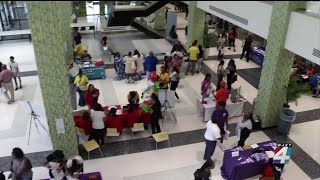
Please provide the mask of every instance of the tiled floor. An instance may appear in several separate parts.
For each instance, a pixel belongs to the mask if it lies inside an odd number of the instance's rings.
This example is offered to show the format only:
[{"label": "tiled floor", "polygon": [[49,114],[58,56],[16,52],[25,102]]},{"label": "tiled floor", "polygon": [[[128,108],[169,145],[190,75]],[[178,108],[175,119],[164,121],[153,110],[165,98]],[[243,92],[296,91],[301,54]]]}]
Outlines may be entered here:
[{"label": "tiled floor", "polygon": [[[181,87],[176,90],[182,101],[177,103],[174,111],[177,116],[177,122],[169,121],[164,122],[163,130],[167,131],[173,136],[172,148],[166,148],[155,151],[153,145],[147,148],[151,150],[143,150],[143,145],[140,147],[130,146],[130,148],[140,148],[141,151],[129,149],[129,140],[134,140],[139,143],[148,144],[146,137],[150,135],[150,131],[139,133],[135,136],[125,132],[120,138],[107,138],[108,143],[121,143],[125,153],[119,153],[115,156],[85,161],[85,172],[100,171],[105,179],[119,180],[123,179],[127,180],[168,179],[191,179],[194,171],[201,166],[204,147],[202,140],[205,124],[195,110],[195,101],[200,93],[200,83],[204,77],[202,73],[194,76],[187,76],[181,79]],[[24,112],[19,102],[9,106],[5,102],[4,96],[0,95],[0,113],[6,115],[1,118],[2,125],[0,129],[0,143],[7,147],[0,149],[0,157],[9,156],[13,147],[20,146],[26,153],[51,150],[52,146],[50,139],[45,135],[39,136],[35,128],[32,129],[30,146],[26,146],[28,117]],[[298,124],[293,125],[289,138],[293,140],[300,148],[316,162],[315,168],[319,166],[320,159],[318,151],[320,143],[314,138],[320,136],[316,128],[320,122],[319,118],[312,120],[308,117],[304,118],[303,114],[315,109],[320,109],[318,100],[305,95],[299,99],[298,106],[291,106],[297,112],[302,113]],[[95,80],[91,81],[101,92],[99,102],[103,105],[127,104],[126,94],[132,90],[136,90],[140,93],[146,86],[146,79],[138,81],[134,84],[127,84],[123,81],[116,81],[114,69],[106,69],[107,78],[103,80]],[[36,66],[32,43],[20,41],[10,41],[6,43],[0,43],[0,59],[7,64],[9,56],[14,55],[22,71],[36,70]],[[31,102],[43,109],[43,105],[38,76],[22,77],[24,88],[16,92],[17,100]],[[172,48],[162,39],[153,42],[149,39],[144,40],[134,39],[129,47],[138,49],[142,52],[152,50],[167,51]],[[300,158],[295,158],[285,168],[283,176],[284,180],[299,179],[310,179],[311,175],[302,171]],[[257,94],[257,88],[239,75],[236,86],[241,86],[241,95],[251,103]],[[97,50],[97,41],[89,34],[84,36],[84,43],[88,44],[89,51],[96,58],[100,58],[101,54]],[[222,179],[220,175],[223,153],[218,147],[213,157],[217,159],[216,167],[213,171],[213,179]],[[262,131],[252,133],[246,144],[270,140],[270,134]],[[238,70],[247,70],[259,68],[256,64],[235,59]],[[34,179],[40,179],[48,177],[46,169],[37,166],[34,170]],[[218,61],[204,61],[204,65],[216,73]],[[236,44],[237,52],[227,50],[226,55],[238,55],[241,51],[241,41],[237,39]],[[234,135],[225,143],[226,147],[232,147],[237,143]],[[197,134],[193,143],[193,138],[184,140],[183,135]],[[210,48],[210,57],[217,54],[216,48]],[[239,119],[235,118],[229,121],[235,128],[235,122]],[[41,121],[46,124],[46,117],[41,115]],[[309,122],[303,123],[309,118]],[[257,176],[251,179],[258,179]],[[183,144],[187,141],[191,143]],[[151,46],[147,45],[155,43]]]}]

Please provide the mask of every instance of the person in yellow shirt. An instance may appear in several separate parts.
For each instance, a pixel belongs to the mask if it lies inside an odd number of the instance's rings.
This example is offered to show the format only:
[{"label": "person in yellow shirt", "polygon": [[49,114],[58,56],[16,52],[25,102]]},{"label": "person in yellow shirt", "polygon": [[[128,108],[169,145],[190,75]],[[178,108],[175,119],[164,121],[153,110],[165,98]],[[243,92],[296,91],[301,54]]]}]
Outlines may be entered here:
[{"label": "person in yellow shirt", "polygon": [[186,74],[187,76],[190,68],[191,66],[191,74],[193,77],[194,73],[195,67],[197,63],[199,56],[199,52],[200,54],[199,48],[197,46],[196,40],[195,42],[193,42],[191,47],[189,49],[189,64],[187,68]]},{"label": "person in yellow shirt", "polygon": [[80,43],[82,42],[78,43],[74,49],[74,56],[77,57],[82,57],[80,56],[84,55],[84,53],[85,49],[84,51],[82,44]]},{"label": "person in yellow shirt", "polygon": [[161,71],[159,71],[157,75],[159,76],[159,80],[158,81],[160,84],[160,89],[168,89],[168,85],[170,81],[170,77],[167,71],[166,70],[165,66],[163,66],[161,67]]},{"label": "person in yellow shirt", "polygon": [[74,85],[73,89],[76,85],[77,87],[77,91],[79,94],[79,106],[83,107],[84,105],[85,107],[85,94],[88,89],[88,85],[89,81],[87,76],[82,74],[84,73],[81,71],[83,70],[79,70],[79,74],[76,77],[74,81]]}]

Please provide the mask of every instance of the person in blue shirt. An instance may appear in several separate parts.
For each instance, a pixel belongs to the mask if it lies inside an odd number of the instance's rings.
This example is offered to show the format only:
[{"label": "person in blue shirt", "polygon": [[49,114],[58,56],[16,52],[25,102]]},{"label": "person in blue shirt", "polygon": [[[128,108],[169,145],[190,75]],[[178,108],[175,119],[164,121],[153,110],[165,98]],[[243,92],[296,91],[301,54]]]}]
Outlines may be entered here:
[{"label": "person in blue shirt", "polygon": [[310,78],[310,84],[312,88],[312,92],[316,94],[315,95],[314,97],[318,97],[319,92],[318,83],[319,83],[318,81],[318,77],[316,72],[313,72],[312,76]]},{"label": "person in blue shirt", "polygon": [[156,66],[158,63],[158,58],[155,56],[154,56],[152,51],[150,51],[149,54],[150,55],[146,57],[145,62],[146,71],[146,75],[149,81],[150,73],[156,71]]}]

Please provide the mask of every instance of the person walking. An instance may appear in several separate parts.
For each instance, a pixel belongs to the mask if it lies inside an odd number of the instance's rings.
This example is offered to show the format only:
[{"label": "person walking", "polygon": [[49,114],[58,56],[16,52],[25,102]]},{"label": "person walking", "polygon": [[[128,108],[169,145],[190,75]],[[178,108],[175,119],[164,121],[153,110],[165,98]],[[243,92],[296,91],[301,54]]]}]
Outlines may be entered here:
[{"label": "person walking", "polygon": [[245,112],[243,116],[243,119],[242,119],[237,122],[236,133],[238,137],[238,146],[239,146],[243,147],[247,138],[248,138],[250,134],[252,129],[251,114],[250,112]]},{"label": "person walking", "polygon": [[207,122],[206,126],[206,130],[204,136],[206,145],[205,150],[204,156],[204,160],[211,160],[211,158],[214,153],[216,147],[217,141],[217,140],[221,139],[221,131],[217,124],[217,118],[214,116],[212,116],[211,120]]},{"label": "person walking", "polygon": [[192,45],[189,49],[189,64],[187,68],[186,74],[187,76],[190,68],[191,66],[191,74],[193,77],[194,73],[195,67],[199,57],[199,53],[200,53],[198,46],[197,48],[197,43],[195,40],[192,44]]},{"label": "person walking", "polygon": [[14,148],[12,151],[12,159],[10,165],[10,169],[11,173],[8,178],[8,179],[17,180],[31,180],[33,176],[32,167],[32,165],[29,159],[25,157],[24,153],[23,152],[20,148]]},{"label": "person walking", "polygon": [[248,35],[246,39],[245,40],[242,45],[243,49],[240,59],[241,61],[243,57],[246,52],[246,61],[249,62],[249,58],[251,51],[251,45],[253,41],[252,35]]},{"label": "person walking", "polygon": [[20,73],[18,65],[18,63],[14,61],[14,57],[12,56],[10,56],[10,62],[9,64],[10,68],[14,75],[13,78],[16,86],[15,90],[18,90],[18,86],[19,88],[17,81],[17,77],[19,80],[20,86],[20,90],[22,87],[20,75],[19,73]]},{"label": "person walking", "polygon": [[159,119],[162,118],[161,109],[161,104],[159,100],[157,95],[154,93],[152,93],[151,98],[151,99],[153,103],[151,107],[151,112],[150,110],[151,116],[151,122],[152,134],[158,133],[162,132],[161,131],[159,123]]},{"label": "person walking", "polygon": [[208,90],[212,87],[211,84],[211,74],[207,73],[205,76],[205,77],[201,84],[201,88],[202,102],[204,101],[204,98],[208,98],[210,94],[209,92],[208,94]]},{"label": "person walking", "polygon": [[147,70],[146,74],[148,81],[150,78],[150,76],[151,72],[155,72],[156,70],[156,66],[158,63],[158,58],[155,56],[154,55],[152,51],[150,51],[149,53],[149,57],[148,55],[145,60],[146,72]]},{"label": "person walking", "polygon": [[199,73],[201,70],[203,58],[203,55],[204,53],[202,45],[198,45],[199,52],[197,64],[197,69],[196,73]]},{"label": "person walking", "polygon": [[170,86],[170,90],[175,91],[175,95],[177,99],[178,103],[180,101],[179,97],[176,91],[176,89],[178,86],[180,78],[179,73],[179,69],[177,67],[173,67],[173,70],[170,76],[171,83]]},{"label": "person walking", "polygon": [[82,70],[80,68],[79,73],[76,77],[74,81],[74,86],[73,88],[77,87],[76,91],[79,93],[79,101],[78,105],[82,107],[86,105],[85,100],[85,94],[88,89],[88,85],[89,81],[87,76],[83,74]]},{"label": "person walking", "polygon": [[106,118],[106,114],[105,114],[101,105],[102,104],[96,103],[93,109],[91,109],[90,114],[91,112],[92,125],[93,131],[92,136],[91,138],[89,136],[89,141],[92,138],[101,146],[104,144],[105,130],[105,126],[104,122]]},{"label": "person walking", "polygon": [[231,59],[228,64],[227,69],[226,67],[227,71],[227,85],[229,90],[231,90],[231,87],[233,83],[237,80],[236,69],[235,61],[232,59]]},{"label": "person walking", "polygon": [[220,129],[221,137],[220,141],[220,145],[219,145],[222,151],[224,151],[225,148],[223,146],[223,139],[226,132],[225,131],[225,125],[227,130],[228,128],[228,119],[229,115],[227,110],[225,109],[226,105],[226,103],[222,101],[220,101],[219,103],[218,101],[218,106],[216,108],[213,112],[211,118],[216,120],[216,123]]},{"label": "person walking", "polygon": [[[7,67],[4,63],[2,66],[2,70],[0,74],[0,82],[5,90],[4,92],[3,92],[6,97],[9,101],[8,100],[8,104],[12,104],[15,100],[14,97],[14,89],[12,80],[14,75],[12,71],[7,69]],[[11,97],[9,97],[8,93],[7,93],[9,90]]]},{"label": "person walking", "polygon": [[228,49],[231,50],[232,45],[234,48],[234,52],[236,52],[235,45],[235,40],[237,37],[236,29],[234,25],[230,30],[229,33],[228,37],[229,47]]},{"label": "person walking", "polygon": [[221,88],[220,83],[223,79],[225,71],[224,66],[224,62],[225,61],[221,60],[218,66],[217,71],[218,80],[217,85],[217,91]]}]

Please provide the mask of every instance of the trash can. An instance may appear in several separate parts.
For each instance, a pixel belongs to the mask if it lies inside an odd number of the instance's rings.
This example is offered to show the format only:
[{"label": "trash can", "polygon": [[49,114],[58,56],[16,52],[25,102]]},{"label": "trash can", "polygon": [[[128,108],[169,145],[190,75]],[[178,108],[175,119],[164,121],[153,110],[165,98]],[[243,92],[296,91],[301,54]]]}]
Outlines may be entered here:
[{"label": "trash can", "polygon": [[296,113],[292,110],[288,108],[283,108],[280,114],[280,118],[278,122],[277,130],[280,134],[287,135],[288,135],[291,128],[293,122],[296,118]]}]

